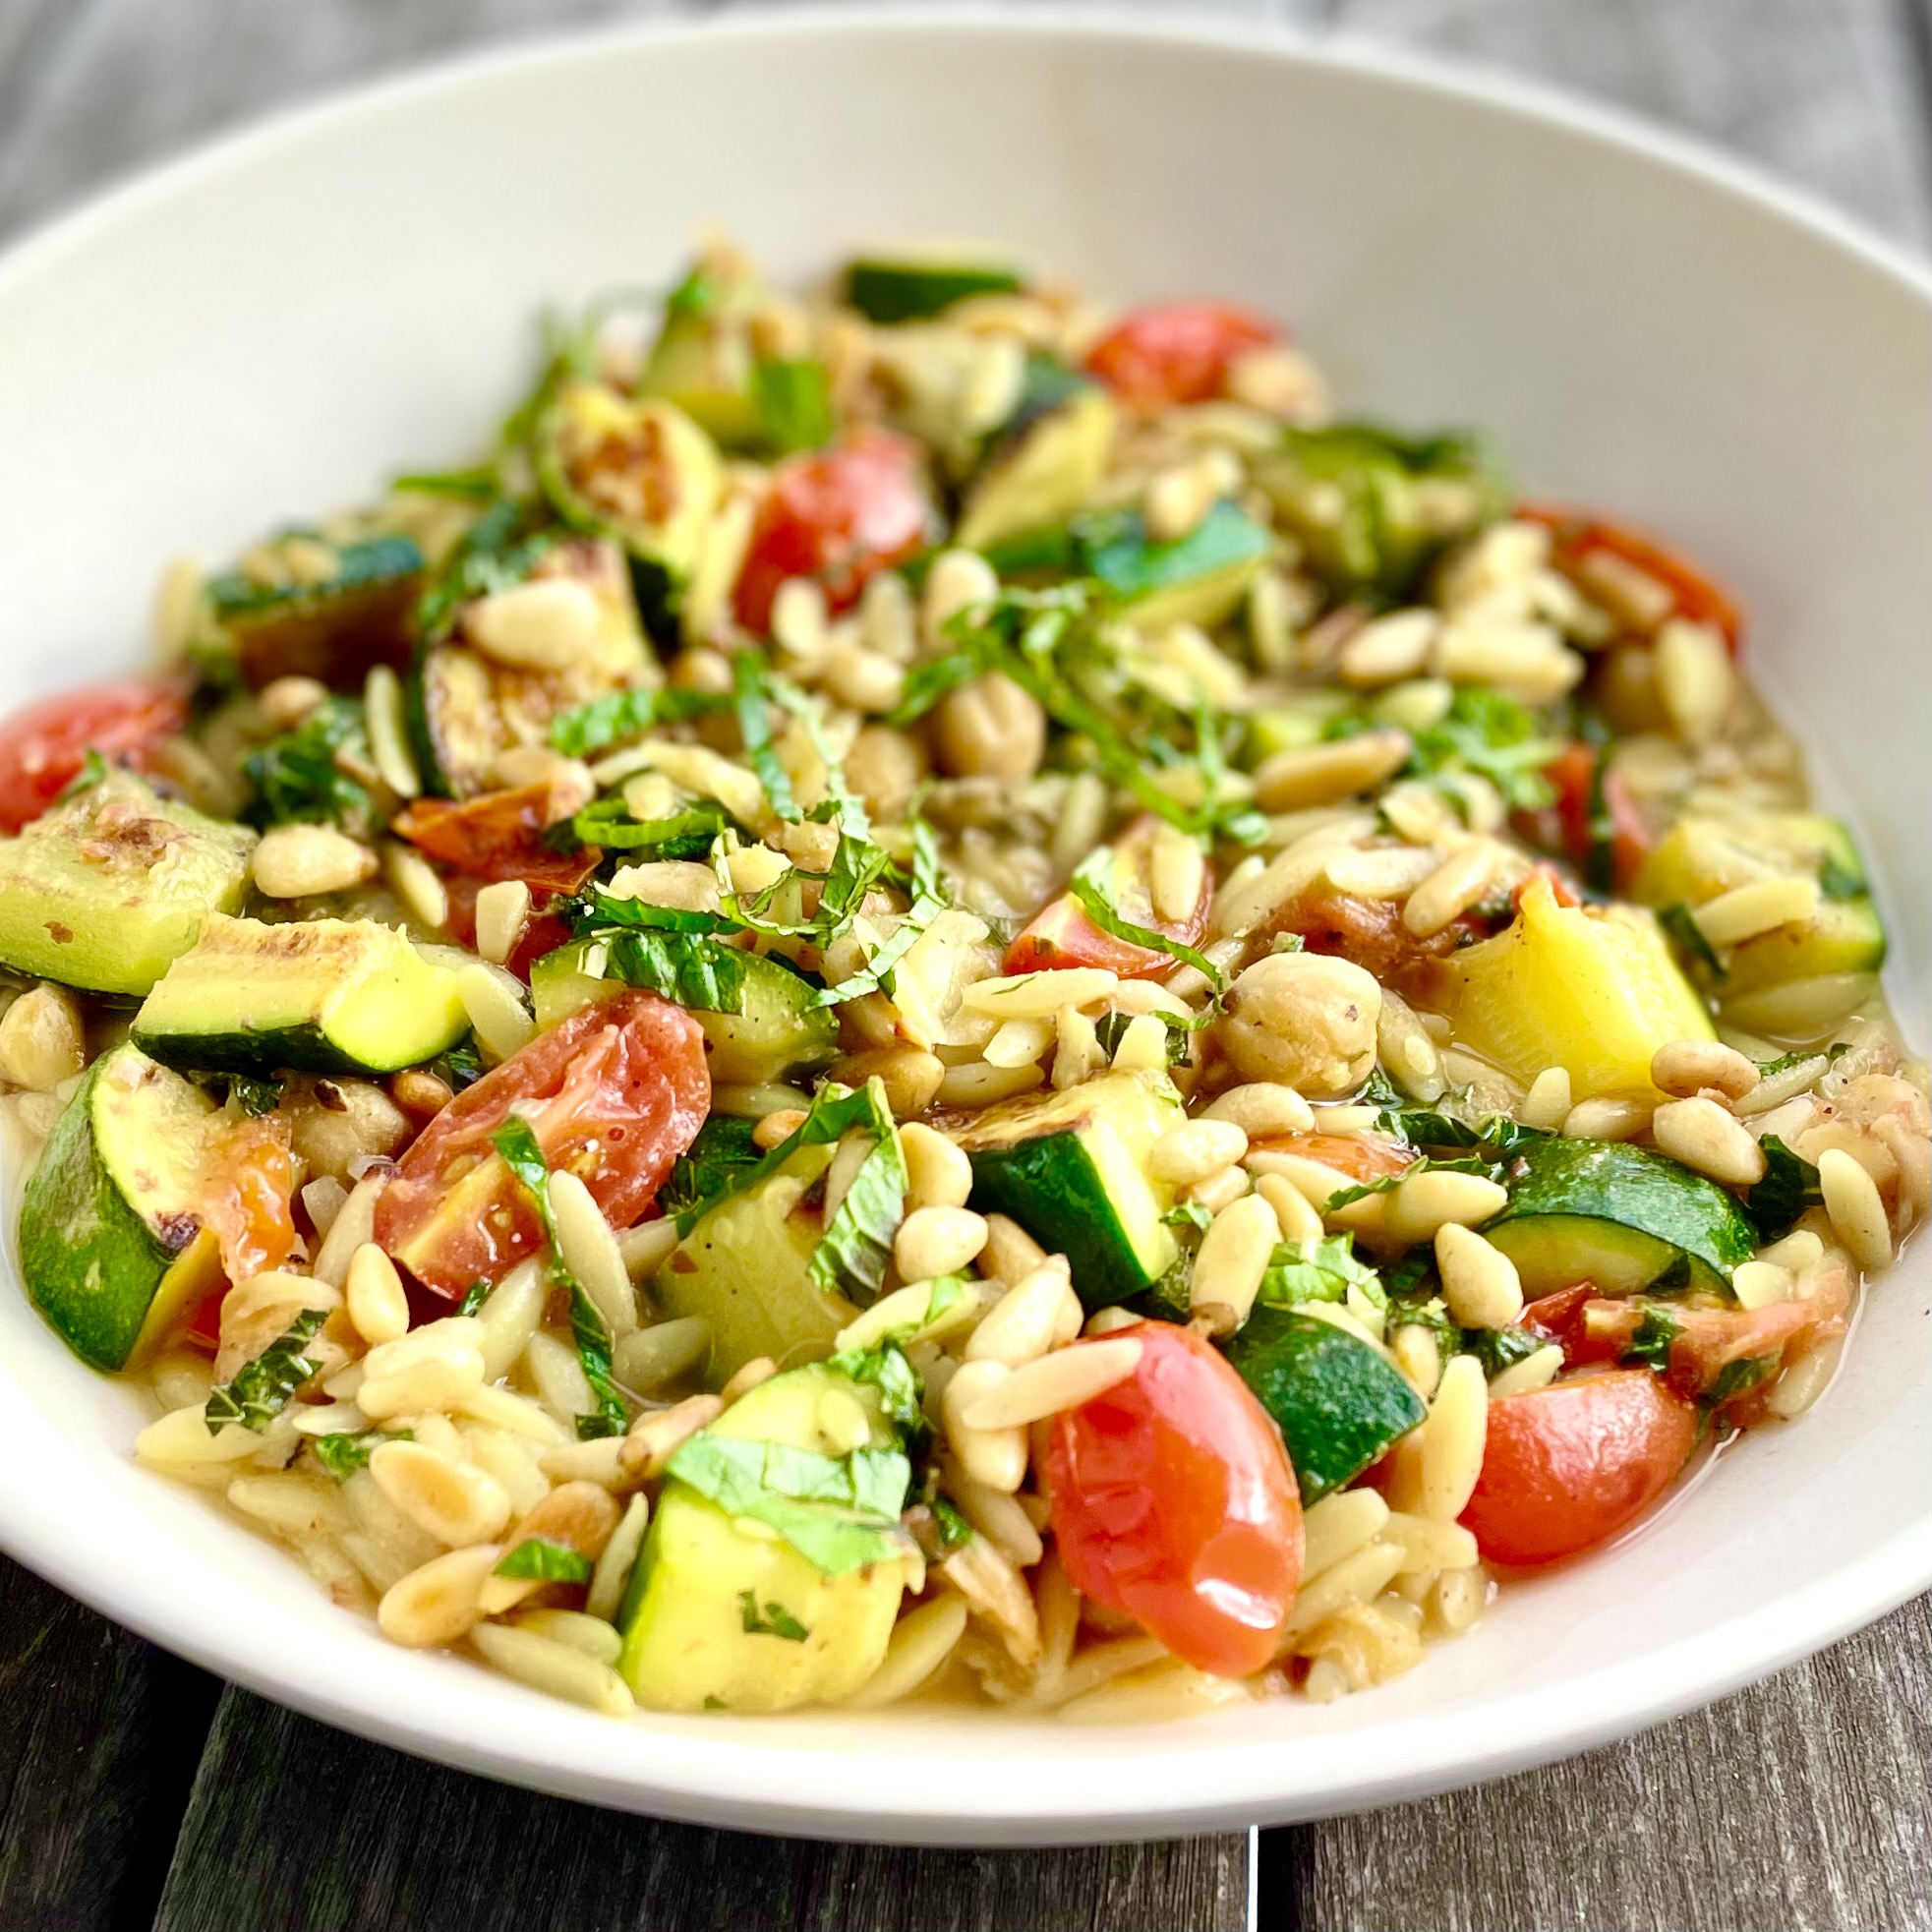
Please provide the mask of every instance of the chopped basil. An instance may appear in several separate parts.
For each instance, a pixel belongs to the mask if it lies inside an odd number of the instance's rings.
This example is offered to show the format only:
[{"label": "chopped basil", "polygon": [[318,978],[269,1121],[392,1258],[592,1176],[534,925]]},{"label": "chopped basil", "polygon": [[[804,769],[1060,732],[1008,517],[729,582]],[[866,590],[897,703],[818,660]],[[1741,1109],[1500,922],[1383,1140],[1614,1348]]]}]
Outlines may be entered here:
[{"label": "chopped basil", "polygon": [[730,709],[732,700],[718,694],[679,687],[636,687],[613,691],[554,718],[549,736],[553,747],[568,756],[586,757],[632,738],[640,737],[655,728]]},{"label": "chopped basil", "polygon": [[1310,1301],[1340,1304],[1352,1286],[1377,1308],[1385,1306],[1386,1296],[1378,1273],[1354,1257],[1351,1235],[1328,1235],[1311,1244],[1282,1243],[1277,1246],[1262,1278],[1257,1301],[1283,1308]]},{"label": "chopped basil", "polygon": [[937,1528],[940,1551],[948,1555],[972,1541],[975,1534],[970,1524],[949,1499],[936,1494],[929,1505]]},{"label": "chopped basil", "polygon": [[1720,956],[1697,923],[1690,907],[1680,902],[1660,908],[1657,914],[1659,923],[1684,956],[1704,968],[1716,982],[1725,980],[1728,975]]},{"label": "chopped basil", "polygon": [[361,700],[332,695],[315,708],[296,728],[280,734],[243,760],[243,771],[255,792],[247,812],[250,822],[262,828],[296,823],[333,823],[355,832],[368,833],[377,820],[371,789],[350,770],[374,771]]},{"label": "chopped basil", "polygon": [[1506,1114],[1488,1114],[1474,1126],[1431,1109],[1385,1108],[1377,1122],[1377,1128],[1419,1150],[1447,1148],[1478,1150],[1499,1161],[1507,1159],[1527,1143],[1550,1138],[1549,1132],[1518,1123]]},{"label": "chopped basil", "polygon": [[595,937],[580,958],[579,971],[651,991],[690,1011],[735,1015],[743,1012],[746,954],[718,938],[690,933],[621,930]]},{"label": "chopped basil", "polygon": [[1681,1331],[1681,1325],[1669,1312],[1653,1304],[1643,1304],[1639,1324],[1618,1358],[1622,1363],[1646,1365],[1661,1373],[1669,1368],[1671,1346]]},{"label": "chopped basil", "polygon": [[228,1098],[247,1116],[258,1117],[273,1112],[280,1102],[285,1084],[284,1081],[257,1079],[241,1075],[229,1075],[227,1083]]},{"label": "chopped basil", "polygon": [[326,1310],[306,1310],[260,1355],[245,1365],[229,1382],[211,1389],[203,1411],[209,1434],[216,1434],[226,1425],[237,1423],[256,1434],[263,1433],[298,1388],[319,1372],[320,1365],[301,1352],[328,1318]]},{"label": "chopped basil", "polygon": [[1157,951],[1198,969],[1217,990],[1225,984],[1225,975],[1219,966],[1198,950],[1154,927],[1140,924],[1123,913],[1115,894],[1113,850],[1102,847],[1083,859],[1071,878],[1068,889],[1093,922],[1110,935],[1132,945]]},{"label": "chopped basil", "polygon": [[817,360],[767,358],[755,362],[751,376],[751,397],[766,440],[782,454],[821,447],[832,439],[835,430],[826,368]]},{"label": "chopped basil", "polygon": [[697,799],[661,818],[641,821],[631,817],[619,797],[603,796],[573,815],[568,823],[571,836],[581,844],[657,859],[707,860],[717,838],[724,832],[737,830],[735,822],[716,801]]},{"label": "chopped basil", "polygon": [[765,1152],[755,1142],[755,1122],[732,1116],[715,1114],[708,1117],[688,1148],[676,1160],[658,1200],[666,1215],[680,1216],[689,1208],[704,1211],[739,1189],[739,1177],[764,1162]]},{"label": "chopped basil", "polygon": [[1781,1240],[1806,1211],[1822,1204],[1822,1191],[1818,1168],[1795,1153],[1779,1136],[1767,1134],[1759,1143],[1766,1163],[1763,1177],[1745,1192],[1744,1206],[1756,1227],[1761,1245]]},{"label": "chopped basil", "polygon": [[763,787],[774,812],[783,820],[795,823],[802,818],[789,776],[778,756],[772,738],[769,708],[773,696],[761,658],[751,651],[741,651],[732,660],[734,704],[746,760]]},{"label": "chopped basil", "polygon": [[467,1290],[456,1310],[458,1316],[467,1317],[477,1315],[491,1293],[491,1284],[487,1279],[479,1278]]},{"label": "chopped basil", "polygon": [[747,1589],[739,1593],[741,1627],[745,1634],[766,1635],[791,1642],[804,1642],[809,1636],[809,1629],[781,1605],[775,1602],[767,1602],[760,1610],[754,1591]]},{"label": "chopped basil", "polygon": [[1463,772],[1481,777],[1493,784],[1510,808],[1533,811],[1551,803],[1553,792],[1543,773],[1562,748],[1560,740],[1548,734],[1536,715],[1518,702],[1481,686],[1458,688],[1442,720],[1412,734],[1411,775],[1434,781]]},{"label": "chopped basil", "polygon": [[494,1574],[508,1578],[549,1582],[581,1583],[589,1581],[595,1568],[592,1560],[568,1546],[543,1536],[529,1536],[514,1544],[494,1568]]},{"label": "chopped basil", "polygon": [[1777,1372],[1782,1361],[1782,1353],[1774,1352],[1769,1354],[1735,1359],[1725,1365],[1702,1399],[1711,1406],[1719,1406],[1759,1385]]},{"label": "chopped basil", "polygon": [[1855,867],[1847,865],[1835,854],[1827,851],[1822,859],[1819,872],[1819,883],[1824,897],[1829,901],[1840,902],[1863,897],[1869,889],[1866,879]]},{"label": "chopped basil", "polygon": [[367,1467],[374,1448],[386,1440],[414,1440],[412,1431],[405,1428],[385,1432],[372,1429],[355,1432],[339,1432],[309,1438],[308,1447],[325,1470],[338,1482]]},{"label": "chopped basil", "polygon": [[[1189,1057],[1191,1035],[1212,1018],[1211,1013],[1204,1012],[1188,1018],[1158,1010],[1155,1016],[1162,1021],[1165,1031],[1164,1049],[1168,1065],[1180,1064]],[[1095,1022],[1095,1036],[1100,1047],[1110,1061],[1118,1050],[1122,1039],[1136,1016],[1116,1010],[1101,1015]]]},{"label": "chopped basil", "polygon": [[1547,1338],[1519,1325],[1512,1324],[1493,1329],[1472,1328],[1463,1330],[1461,1352],[1471,1355],[1482,1364],[1487,1377],[1493,1380],[1506,1370],[1535,1354],[1547,1345]]}]

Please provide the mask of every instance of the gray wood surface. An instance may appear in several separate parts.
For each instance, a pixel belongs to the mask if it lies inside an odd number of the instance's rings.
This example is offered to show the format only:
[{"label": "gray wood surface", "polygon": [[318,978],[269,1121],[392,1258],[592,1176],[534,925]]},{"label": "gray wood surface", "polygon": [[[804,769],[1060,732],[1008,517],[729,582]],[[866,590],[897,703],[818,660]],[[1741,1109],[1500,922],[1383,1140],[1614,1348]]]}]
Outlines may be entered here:
[{"label": "gray wood surface", "polygon": [[[0,1562],[0,1926],[231,1928],[748,1927],[1235,1928],[1247,1916],[1248,1845],[1237,1836],[1162,1846],[1007,1855],[815,1845],[661,1825],[516,1791],[404,1758],[226,1690]],[[1707,1711],[1569,1763],[1425,1803],[1263,1835],[1256,1921],[1264,1927],[1376,1928],[1932,1927],[1932,1600],[1923,1600],[1822,1656]],[[1430,48],[1571,85],[1744,153],[1919,248],[1932,232],[1932,0],[1216,0],[1221,11]],[[97,184],[270,107],[464,45],[576,22],[675,10],[679,0],[0,0],[0,235],[59,208]]]}]

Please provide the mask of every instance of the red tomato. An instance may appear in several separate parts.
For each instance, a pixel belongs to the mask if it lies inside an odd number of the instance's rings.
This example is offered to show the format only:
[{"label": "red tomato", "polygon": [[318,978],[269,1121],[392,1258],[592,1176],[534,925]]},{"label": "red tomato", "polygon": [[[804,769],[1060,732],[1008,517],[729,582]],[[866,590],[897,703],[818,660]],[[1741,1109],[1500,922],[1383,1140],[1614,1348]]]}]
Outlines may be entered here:
[{"label": "red tomato", "polygon": [[1200,1335],[1169,1323],[1145,1322],[1119,1332],[1142,1340],[1144,1352],[1133,1376],[1053,1421],[1046,1459],[1053,1528],[1060,1556],[1076,1588],[1101,1606],[1134,1616],[1176,1655],[1209,1672],[1244,1677],[1271,1663],[1298,1585],[1304,1549],[1299,1492],[1278,1430],[1226,1360]]},{"label": "red tomato", "polygon": [[[1547,842],[1555,845],[1578,866],[1588,868],[1596,849],[1600,750],[1580,740],[1573,740],[1542,773],[1554,791],[1552,836]],[[1627,891],[1656,841],[1646,817],[1635,802],[1622,776],[1612,767],[1601,779],[1601,809],[1609,824],[1610,877],[1602,883],[1615,891]],[[1539,836],[1534,824],[1523,828],[1532,839]]]},{"label": "red tomato", "polygon": [[295,1234],[292,1207],[295,1170],[287,1118],[270,1114],[239,1121],[222,1131],[213,1142],[202,1204],[205,1220],[217,1237],[224,1272],[231,1284],[281,1265],[294,1250]]},{"label": "red tomato", "polygon": [[[1126,978],[1160,978],[1178,964],[1171,954],[1117,938],[1097,926],[1070,893],[1050,902],[1013,940],[1002,963],[1005,974],[1094,966]],[[1114,901],[1126,918],[1190,946],[1198,946],[1205,929],[1213,896],[1212,865],[1204,867],[1201,889],[1194,910],[1185,921],[1167,921],[1155,917],[1147,885],[1152,844],[1160,823],[1150,814],[1138,819],[1115,841]]]},{"label": "red tomato", "polygon": [[1490,935],[1492,928],[1472,909],[1428,938],[1417,938],[1402,921],[1399,902],[1350,897],[1319,883],[1286,902],[1271,914],[1261,931],[1268,939],[1287,932],[1299,935],[1310,952],[1345,958],[1363,967],[1385,982]]},{"label": "red tomato", "polygon": [[1718,629],[1734,656],[1741,647],[1742,615],[1732,597],[1720,585],[1667,547],[1618,523],[1570,509],[1544,505],[1520,505],[1517,516],[1546,525],[1552,533],[1551,559],[1564,574],[1582,575],[1587,590],[1591,556],[1606,556],[1634,568],[1663,585],[1672,599],[1671,615]]},{"label": "red tomato", "polygon": [[630,991],[568,1017],[458,1095],[427,1127],[405,1155],[379,1201],[374,1237],[431,1291],[457,1300],[479,1279],[497,1282],[517,1260],[541,1248],[542,1234],[533,1203],[490,1142],[513,1107],[528,1120],[551,1167],[577,1173],[614,1226],[626,1227],[640,1217],[705,1119],[711,1097],[702,1031],[686,1012],[649,992]]},{"label": "red tomato", "polygon": [[1682,1471],[1696,1444],[1699,1427],[1696,1407],[1668,1389],[1648,1369],[1636,1368],[1560,1381],[1539,1390],[1490,1401],[1483,1467],[1475,1490],[1460,1519],[1474,1534],[1485,1558],[1519,1568],[1549,1564],[1601,1545],[1640,1516]]},{"label": "red tomato", "polygon": [[1358,1137],[1313,1132],[1272,1137],[1256,1142],[1257,1147],[1315,1160],[1365,1184],[1405,1170],[1413,1163],[1414,1155],[1389,1143]]},{"label": "red tomato", "polygon": [[832,448],[792,456],[774,467],[733,594],[737,618],[748,630],[761,635],[768,632],[772,604],[781,583],[793,576],[819,582],[833,612],[850,608],[871,576],[908,557],[925,544],[935,516],[921,478],[918,451],[908,440],[881,430],[862,430]]},{"label": "red tomato", "polygon": [[[572,934],[568,925],[555,912],[540,909],[556,896],[540,890],[533,896],[533,908],[508,959],[504,963],[508,969],[528,983],[534,962],[568,942]],[[476,933],[475,908],[477,895],[486,880],[458,876],[444,880],[448,902],[447,934],[459,944],[474,947]]]},{"label": "red tomato", "polygon": [[25,707],[0,724],[0,831],[13,834],[45,811],[84,767],[89,749],[109,761],[143,767],[160,740],[182,730],[187,718],[186,699],[177,681],[136,679],[65,692]]},{"label": "red tomato", "polygon": [[1269,320],[1235,305],[1200,302],[1154,304],[1131,312],[1088,351],[1084,368],[1133,406],[1143,408],[1207,401],[1222,393],[1231,364],[1243,353],[1284,340],[1284,331]]},{"label": "red tomato", "polygon": [[437,799],[414,799],[392,820],[391,831],[427,852],[482,882],[521,880],[535,889],[567,894],[579,890],[594,871],[602,855],[594,847],[561,852],[545,844],[544,832],[560,817],[550,784],[540,783],[525,787],[487,792],[460,802]]}]

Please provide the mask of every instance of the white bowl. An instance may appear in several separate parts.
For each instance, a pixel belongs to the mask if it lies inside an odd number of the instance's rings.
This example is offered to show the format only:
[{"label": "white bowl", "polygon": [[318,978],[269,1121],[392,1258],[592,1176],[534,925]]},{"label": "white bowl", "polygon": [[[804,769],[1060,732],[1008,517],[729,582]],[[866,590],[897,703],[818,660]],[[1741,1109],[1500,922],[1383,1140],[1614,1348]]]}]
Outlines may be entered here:
[{"label": "white bowl", "polygon": [[[1928,293],[1922,273],[1820,211],[1648,132],[1506,86],[1233,33],[1005,18],[786,15],[521,50],[359,95],[226,143],[58,224],[0,263],[0,606],[5,702],[138,663],[156,569],[178,550],[221,556],[283,516],[357,498],[396,468],[465,458],[521,379],[541,304],[671,276],[699,223],[722,218],[781,273],[819,271],[856,238],[982,237],[1115,297],[1217,292],[1291,319],[1349,405],[1419,425],[1469,421],[1497,431],[1535,493],[1613,508],[1667,533],[1742,590],[1754,614],[1751,663],[1787,718],[1805,725],[1873,859],[1896,944],[1893,990],[1921,1038],[1932,921],[1921,857],[1928,799]],[[708,1822],[853,1838],[1014,1843],[1175,1835],[1381,1803],[1573,1751],[1704,1700],[1829,1642],[1932,1582],[1932,1424],[1924,1247],[1872,1296],[1842,1378],[1806,1422],[1748,1439],[1649,1530],[1602,1558],[1510,1590],[1479,1631],[1389,1687],[1326,1707],[1282,1701],[1171,1727],[1094,1730],[968,1713],[607,1722],[547,1701],[453,1658],[403,1653],[328,1604],[291,1560],[127,1460],[140,1404],[73,1360],[10,1285],[0,1296],[0,1541],[24,1562],[152,1638],[262,1693],[404,1749],[579,1798]]]}]

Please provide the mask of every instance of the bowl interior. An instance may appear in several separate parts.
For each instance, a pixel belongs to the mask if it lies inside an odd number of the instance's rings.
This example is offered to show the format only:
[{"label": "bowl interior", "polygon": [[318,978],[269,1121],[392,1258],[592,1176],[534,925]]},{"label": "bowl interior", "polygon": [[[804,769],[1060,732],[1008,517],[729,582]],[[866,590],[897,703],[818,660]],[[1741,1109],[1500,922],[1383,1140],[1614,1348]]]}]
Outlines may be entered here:
[{"label": "bowl interior", "polygon": [[[487,61],[303,116],[172,170],[39,237],[0,266],[0,703],[140,663],[158,566],[183,550],[219,559],[279,520],[359,497],[394,470],[469,459],[526,374],[538,310],[616,284],[667,287],[700,224],[725,223],[780,275],[818,273],[853,243],[941,236],[990,241],[1109,297],[1223,293],[1290,319],[1349,408],[1410,424],[1475,423],[1501,438],[1527,494],[1605,506],[1664,532],[1739,588],[1752,613],[1751,665],[1786,718],[1805,724],[1828,795],[1850,811],[1874,864],[1895,941],[1892,995],[1922,1043],[1932,918],[1924,876],[1931,498],[1925,288],[1876,252],[1603,128],[1357,63],[1262,45],[1087,25],[790,18],[700,33],[632,34]],[[958,1713],[608,1726],[446,1658],[405,1655],[330,1606],[284,1556],[126,1461],[138,1404],[71,1360],[10,1284],[0,1294],[0,1542],[67,1587],[233,1677],[369,1733],[464,1765],[612,1803],[781,1830],[971,1840],[1142,1835],[1307,1814],[1422,1790],[1575,1747],[1711,1694],[1873,1615],[1932,1574],[1932,1404],[1926,1403],[1932,1270],[1918,1251],[1871,1298],[1845,1371],[1809,1422],[1746,1441],[1644,1533],[1601,1559],[1509,1591],[1482,1629],[1389,1688],[1324,1708],[1284,1702],[1180,1727],[1104,1733]]]}]

